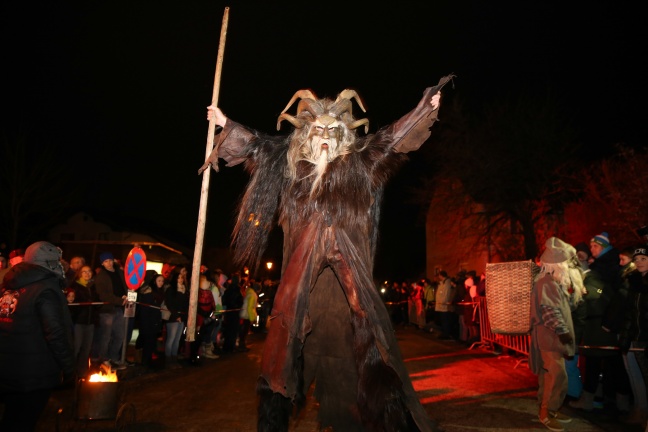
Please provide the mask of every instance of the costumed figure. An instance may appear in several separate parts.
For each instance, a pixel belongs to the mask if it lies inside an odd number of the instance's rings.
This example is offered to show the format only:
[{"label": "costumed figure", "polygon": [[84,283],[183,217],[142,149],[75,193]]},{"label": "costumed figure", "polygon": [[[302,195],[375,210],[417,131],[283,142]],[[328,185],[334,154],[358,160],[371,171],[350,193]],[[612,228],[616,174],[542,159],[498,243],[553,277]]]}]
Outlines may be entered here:
[{"label": "costumed figure", "polygon": [[[441,89],[454,75],[441,78],[439,85],[426,89],[417,107],[397,121],[373,134],[360,137],[355,130],[361,126],[368,132],[368,119],[354,119],[352,112],[352,99],[365,111],[360,99],[354,90],[345,90],[335,99],[319,99],[309,90],[298,90],[279,117],[277,127],[286,119],[296,129],[288,136],[273,136],[248,128],[229,119],[216,107],[209,107],[208,115],[221,127],[214,149],[199,173],[211,166],[218,172],[218,158],[224,159],[229,167],[244,162],[251,178],[241,202],[233,237],[236,263],[258,268],[270,232],[275,223],[282,227],[284,236],[282,275],[271,314],[272,324],[266,337],[257,391],[259,396],[258,431],[287,431],[293,407],[303,408],[308,389],[315,381],[315,396],[319,403],[320,427],[340,431],[434,431],[438,428],[421,406],[404,365],[387,310],[374,284],[372,276],[381,203],[385,183],[406,158],[405,153],[418,149],[430,135],[430,128],[437,120]],[[292,115],[286,112],[299,99],[297,113]]]},{"label": "costumed figure", "polygon": [[581,272],[579,267],[575,248],[556,237],[551,237],[545,243],[546,247],[540,259],[541,269],[535,278],[531,296],[531,319],[532,327],[529,354],[529,368],[538,378],[538,386],[537,399],[539,407],[538,416],[541,422],[552,431],[564,431],[562,424],[571,422],[571,418],[560,411],[568,390],[568,376],[564,359],[574,356],[576,351],[575,332],[572,319],[572,311],[583,301],[582,296],[585,291]]}]

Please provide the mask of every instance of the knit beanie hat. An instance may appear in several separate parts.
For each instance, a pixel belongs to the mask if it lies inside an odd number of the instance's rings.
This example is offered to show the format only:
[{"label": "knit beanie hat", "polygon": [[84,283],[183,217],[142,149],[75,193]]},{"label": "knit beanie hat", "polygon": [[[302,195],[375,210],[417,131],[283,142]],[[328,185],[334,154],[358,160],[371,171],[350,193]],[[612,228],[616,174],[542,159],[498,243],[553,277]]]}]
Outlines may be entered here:
[{"label": "knit beanie hat", "polygon": [[609,236],[607,232],[603,232],[591,238],[590,242],[598,244],[604,248],[606,248],[610,246]]},{"label": "knit beanie hat", "polygon": [[633,258],[640,255],[647,256],[648,256],[648,249],[645,245],[644,247],[636,248],[633,254]]},{"label": "knit beanie hat", "polygon": [[107,251],[106,252],[102,252],[99,256],[99,263],[102,264],[103,264],[104,261],[109,259],[114,260],[114,257],[112,253]]},{"label": "knit beanie hat", "polygon": [[64,273],[62,265],[60,261],[62,254],[61,249],[46,241],[40,241],[32,244],[26,249],[24,257],[24,262],[31,263],[48,269],[58,274],[59,276],[64,277]]},{"label": "knit beanie hat", "polygon": [[551,264],[561,263],[567,261],[576,255],[576,248],[556,237],[550,237],[545,244],[546,248],[540,259],[542,263]]}]

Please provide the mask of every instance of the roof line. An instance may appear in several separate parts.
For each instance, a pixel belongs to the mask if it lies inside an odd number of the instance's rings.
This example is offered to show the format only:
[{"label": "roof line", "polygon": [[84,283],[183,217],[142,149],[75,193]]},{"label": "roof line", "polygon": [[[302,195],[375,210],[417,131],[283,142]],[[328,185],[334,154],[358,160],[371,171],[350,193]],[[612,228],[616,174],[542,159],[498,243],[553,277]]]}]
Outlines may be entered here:
[{"label": "roof line", "polygon": [[184,254],[180,251],[175,249],[162,243],[156,242],[127,241],[111,240],[79,240],[75,241],[69,240],[61,240],[60,243],[77,244],[92,244],[96,245],[101,244],[126,245],[131,244],[135,247],[140,246],[158,246],[164,248],[180,255]]}]

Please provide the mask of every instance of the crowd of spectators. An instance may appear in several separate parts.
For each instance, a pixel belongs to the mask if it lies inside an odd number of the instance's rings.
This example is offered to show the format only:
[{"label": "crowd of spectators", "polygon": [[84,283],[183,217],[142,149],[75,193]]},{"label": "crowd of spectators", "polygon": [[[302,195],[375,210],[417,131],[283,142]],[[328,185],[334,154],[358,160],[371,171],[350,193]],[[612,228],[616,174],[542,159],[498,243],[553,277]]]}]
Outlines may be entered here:
[{"label": "crowd of spectators", "polygon": [[385,303],[389,310],[393,325],[412,326],[420,330],[438,334],[438,338],[442,340],[455,340],[469,345],[479,340],[479,320],[478,297],[485,296],[485,272],[478,277],[476,271],[460,271],[451,278],[446,271],[441,270],[433,280],[425,277],[416,279],[386,282],[380,287]]},{"label": "crowd of spectators", "polygon": [[[234,272],[229,277],[219,269],[212,271],[204,264],[200,269],[198,305],[196,317],[196,333],[193,341],[187,341],[191,271],[187,266],[166,264],[162,273],[147,269],[142,285],[136,290],[137,298],[135,302],[129,300],[122,265],[109,251],[99,254],[99,267],[93,271],[82,256],[71,257],[69,263],[63,260],[67,278],[64,290],[75,325],[74,334],[78,377],[83,377],[102,368],[115,372],[139,364],[151,370],[196,365],[206,360],[214,360],[223,355],[248,351],[246,336],[251,331],[263,331],[266,325],[275,285],[269,280],[261,282],[242,272]],[[134,355],[127,355],[125,348],[135,344]],[[128,308],[135,310],[129,315]],[[264,299],[260,303],[259,294]]]},{"label": "crowd of spectators", "polygon": [[[174,368],[217,359],[225,355],[248,351],[247,336],[251,331],[263,331],[270,323],[269,317],[277,285],[268,279],[262,281],[251,277],[244,271],[226,275],[219,269],[213,271],[201,265],[195,339],[187,342],[191,272],[186,266],[166,266],[162,275],[149,269],[137,291],[137,301],[130,300],[121,265],[109,251],[99,255],[99,267],[93,270],[82,256],[71,256],[69,262],[61,259],[61,293],[67,301],[72,327],[75,378],[84,378],[98,369],[123,370],[138,364],[150,370]],[[575,352],[560,362],[565,378],[565,396],[559,395],[572,408],[588,412],[611,405],[623,423],[647,425],[648,417],[648,396],[646,390],[648,363],[645,353],[648,331],[648,300],[648,254],[646,246],[640,245],[618,249],[612,245],[608,233],[603,232],[574,247],[552,237],[566,266],[579,274],[583,284],[566,288],[576,300],[570,300],[570,316],[560,318],[572,323]],[[486,273],[462,270],[451,276],[442,269],[432,280],[425,277],[391,281],[379,286],[394,326],[410,326],[418,330],[433,333],[438,340],[454,341],[469,346],[480,340],[480,298],[486,295]],[[540,408],[541,421],[551,430],[562,430],[561,423],[569,420],[553,406]],[[0,284],[10,269],[22,263],[25,251],[18,249],[11,252],[6,266],[0,274]],[[536,262],[547,275],[557,276],[551,271],[552,259],[545,250],[545,261]],[[134,337],[134,355],[129,358],[125,349]],[[544,295],[537,298],[539,308],[545,311]],[[549,323],[557,321],[543,312],[542,318]],[[556,287],[564,283],[559,278]]]}]

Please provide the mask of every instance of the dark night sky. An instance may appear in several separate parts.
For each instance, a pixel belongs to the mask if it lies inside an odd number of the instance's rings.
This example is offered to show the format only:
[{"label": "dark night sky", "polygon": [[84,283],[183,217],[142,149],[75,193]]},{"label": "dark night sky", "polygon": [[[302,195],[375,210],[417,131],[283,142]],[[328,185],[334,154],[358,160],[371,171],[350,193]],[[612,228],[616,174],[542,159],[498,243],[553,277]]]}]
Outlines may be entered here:
[{"label": "dark night sky", "polygon": [[[115,210],[162,228],[192,247],[197,223],[201,178],[196,172],[204,157],[208,124],[205,107],[210,103],[223,10],[231,6],[219,103],[227,116],[257,129],[274,132],[277,117],[297,89],[310,88],[319,96],[334,96],[345,88],[355,88],[364,100],[372,132],[404,114],[418,102],[423,90],[448,73],[456,73],[455,88],[443,93],[445,98],[458,94],[479,106],[501,93],[526,87],[547,86],[557,89],[575,117],[582,138],[593,151],[603,152],[617,142],[646,145],[646,69],[647,19],[636,4],[621,6],[611,1],[565,6],[565,2],[533,1],[512,3],[447,1],[375,3],[357,2],[196,1],[184,2],[83,2],[7,1],[2,5],[3,89],[3,130],[23,125],[42,143],[62,149],[75,179],[89,185],[87,207],[97,213]],[[415,224],[419,208],[408,201],[408,189],[417,182],[415,173],[425,169],[412,153],[412,162],[390,183],[385,200],[378,264],[403,278],[424,267],[424,228]],[[246,179],[240,168],[223,169],[212,174],[205,245],[226,245],[229,241],[235,204]]]}]

